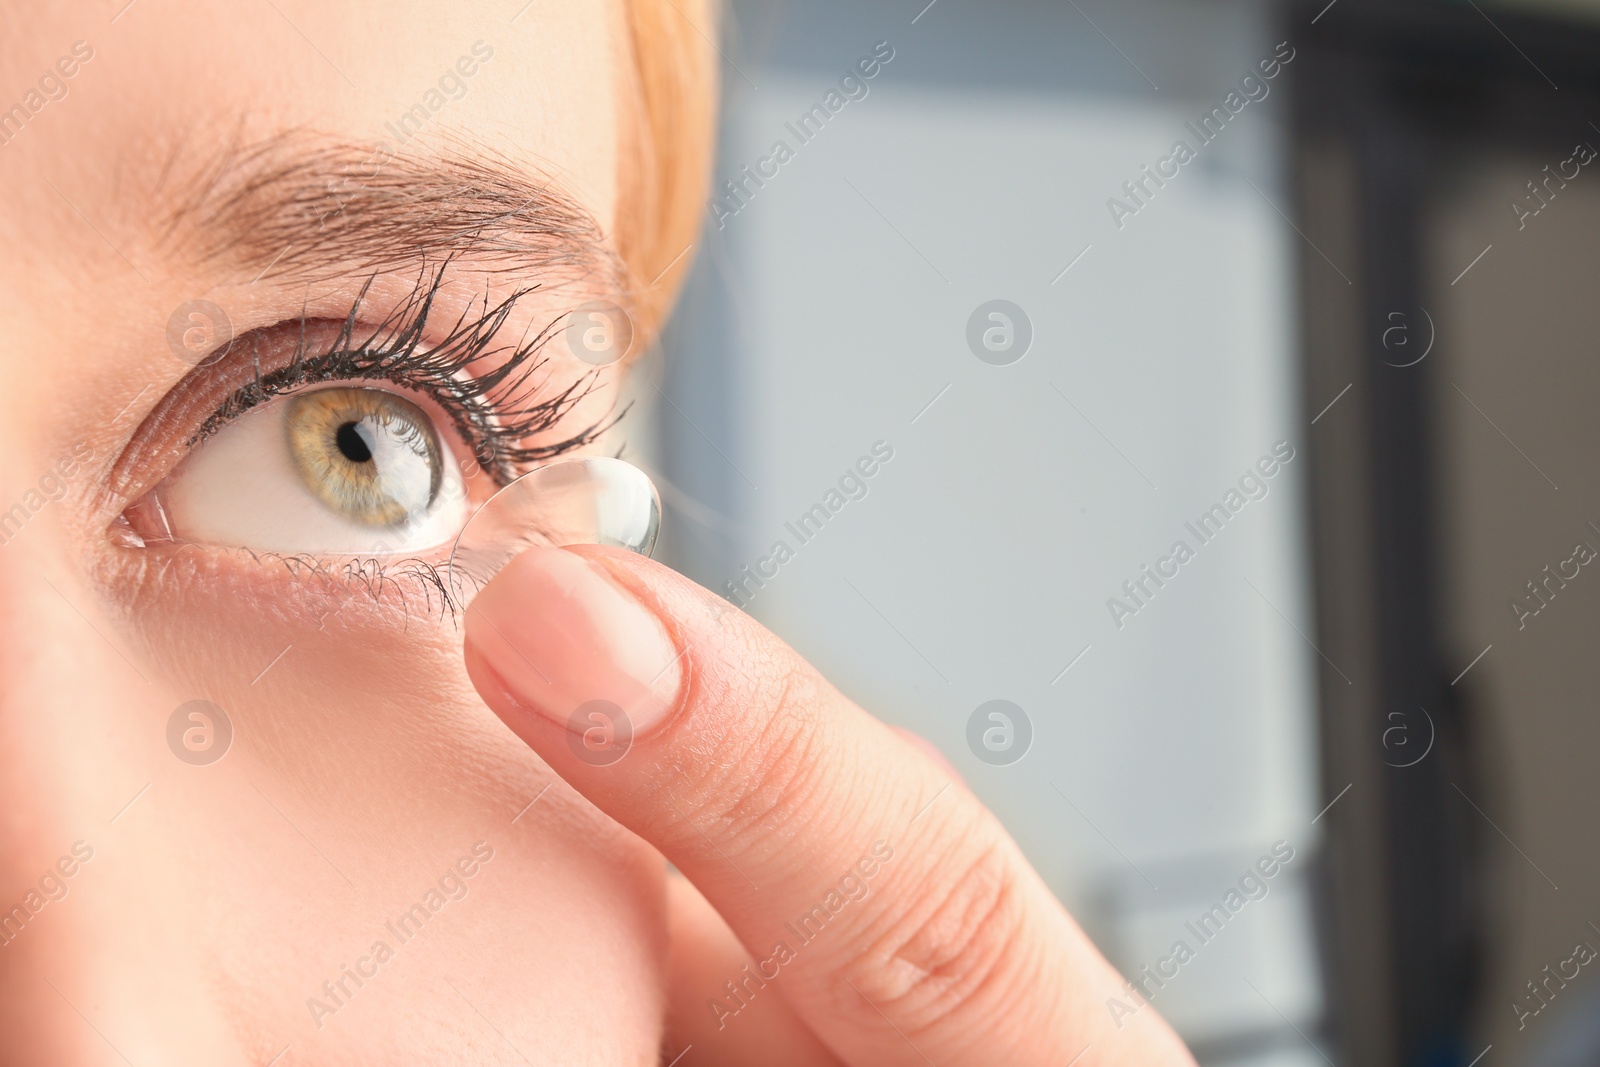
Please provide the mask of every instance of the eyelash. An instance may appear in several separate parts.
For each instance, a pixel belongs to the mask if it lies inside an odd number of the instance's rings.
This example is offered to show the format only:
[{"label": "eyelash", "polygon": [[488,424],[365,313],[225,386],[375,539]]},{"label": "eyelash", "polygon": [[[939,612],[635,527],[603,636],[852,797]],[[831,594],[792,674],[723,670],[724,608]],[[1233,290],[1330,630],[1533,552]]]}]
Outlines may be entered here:
[{"label": "eyelash", "polygon": [[534,292],[534,288],[517,290],[491,308],[487,293],[475,318],[472,308],[465,310],[438,345],[426,345],[428,323],[449,262],[430,278],[423,273],[414,292],[358,340],[359,321],[372,281],[368,281],[357,295],[332,345],[317,354],[310,353],[305,335],[308,319],[300,319],[301,335],[294,358],[287,366],[262,374],[258,366],[255,380],[232,393],[186,442],[191,448],[252,408],[305,385],[358,380],[382,380],[423,393],[444,408],[481,467],[498,485],[505,485],[525,469],[591,443],[626,414],[627,407],[562,440],[529,448],[517,443],[558,425],[596,386],[599,372],[590,372],[552,396],[541,396],[543,389],[533,379],[546,362],[539,353],[557,331],[554,322],[487,369],[472,374],[489,356],[502,356],[506,347],[496,345],[496,337],[519,301]]}]

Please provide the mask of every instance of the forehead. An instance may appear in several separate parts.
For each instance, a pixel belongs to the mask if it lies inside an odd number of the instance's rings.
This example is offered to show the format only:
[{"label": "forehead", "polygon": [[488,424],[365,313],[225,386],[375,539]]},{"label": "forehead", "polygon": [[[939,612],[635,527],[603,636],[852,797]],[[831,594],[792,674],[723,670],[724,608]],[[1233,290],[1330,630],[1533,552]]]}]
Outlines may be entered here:
[{"label": "forehead", "polygon": [[[96,8],[23,5],[19,0],[0,1],[0,183],[24,200],[66,194],[76,210],[109,233],[152,221],[225,154],[290,132],[414,155],[477,149],[556,180],[609,230],[616,197],[618,74],[626,43],[617,7],[592,0],[535,0],[519,12],[520,4],[435,4],[343,0],[336,4],[295,0],[223,5],[167,0],[119,0]],[[1,210],[13,228],[56,215]]]}]

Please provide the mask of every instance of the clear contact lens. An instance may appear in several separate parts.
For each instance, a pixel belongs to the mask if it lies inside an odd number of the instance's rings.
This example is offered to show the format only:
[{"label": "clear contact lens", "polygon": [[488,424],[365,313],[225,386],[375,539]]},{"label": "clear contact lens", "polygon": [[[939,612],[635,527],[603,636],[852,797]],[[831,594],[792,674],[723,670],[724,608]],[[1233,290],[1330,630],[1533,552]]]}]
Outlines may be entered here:
[{"label": "clear contact lens", "polygon": [[660,499],[652,482],[641,470],[622,460],[605,457],[584,457],[558,461],[535,469],[513,481],[483,504],[464,525],[452,549],[447,571],[452,593],[463,606],[515,556],[529,547],[583,544],[613,545],[649,556],[653,552],[660,524]]}]

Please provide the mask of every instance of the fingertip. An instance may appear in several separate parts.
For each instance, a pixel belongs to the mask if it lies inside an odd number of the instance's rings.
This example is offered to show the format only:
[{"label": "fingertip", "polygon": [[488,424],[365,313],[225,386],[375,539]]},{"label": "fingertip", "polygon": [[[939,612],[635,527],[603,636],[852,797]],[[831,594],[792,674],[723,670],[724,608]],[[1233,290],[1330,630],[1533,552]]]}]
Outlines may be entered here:
[{"label": "fingertip", "polygon": [[486,682],[479,690],[497,711],[509,695],[519,711],[529,710],[585,737],[596,714],[631,735],[653,733],[676,707],[683,680],[682,655],[659,617],[599,565],[573,552],[538,546],[520,554],[480,591],[465,613],[466,650]]}]

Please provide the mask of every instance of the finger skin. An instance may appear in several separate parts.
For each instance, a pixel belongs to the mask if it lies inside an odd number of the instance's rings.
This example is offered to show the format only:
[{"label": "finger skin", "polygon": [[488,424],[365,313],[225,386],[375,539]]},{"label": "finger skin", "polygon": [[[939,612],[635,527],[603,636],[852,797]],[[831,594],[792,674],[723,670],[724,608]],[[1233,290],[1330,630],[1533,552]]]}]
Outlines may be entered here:
[{"label": "finger skin", "polygon": [[712,998],[727,998],[725,983],[743,977],[743,969],[755,963],[729,927],[693,885],[679,875],[668,878],[668,898],[671,986],[668,990],[668,1036],[663,1045],[663,1064],[689,1049],[679,1067],[823,1067],[840,1067],[840,1063],[794,1012],[782,994],[781,983],[772,983],[747,999],[747,1006],[736,1015],[717,1019],[705,1007]]},{"label": "finger skin", "polygon": [[[466,618],[468,672],[489,706],[561,775],[605,812],[658,847],[715,906],[758,965],[736,981],[752,1002],[776,983],[795,1010],[839,1058],[850,1064],[1063,1065],[1078,1056],[1083,1067],[1193,1065],[1193,1060],[1151,1007],[1139,1003],[1049,892],[994,817],[961,785],[913,745],[843,697],[779,639],[719,598],[650,560],[618,550],[588,546],[525,552],[481,593]],[[548,553],[575,553],[655,617],[680,655],[669,693],[656,703],[671,708],[614,763],[600,767],[578,756],[565,728],[569,707],[545,708],[528,685],[515,692],[507,678],[526,676],[522,663],[554,676],[565,666],[539,660],[540,648],[514,647],[519,612],[578,610],[571,562]],[[724,1023],[746,1009],[737,988],[706,1012]],[[1140,1009],[1114,1017],[1112,998]]]}]

